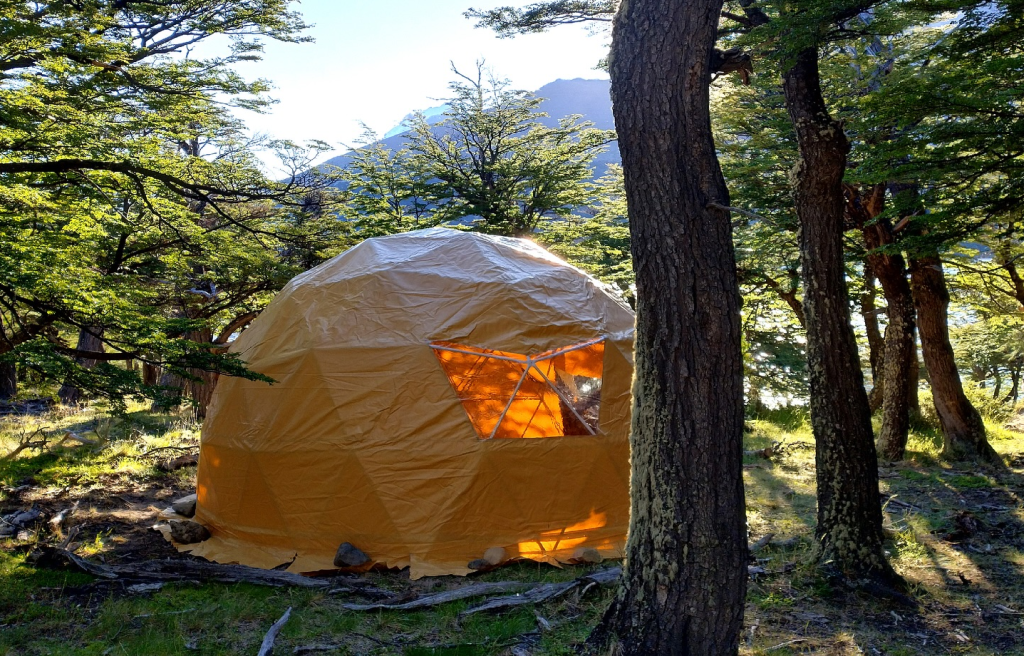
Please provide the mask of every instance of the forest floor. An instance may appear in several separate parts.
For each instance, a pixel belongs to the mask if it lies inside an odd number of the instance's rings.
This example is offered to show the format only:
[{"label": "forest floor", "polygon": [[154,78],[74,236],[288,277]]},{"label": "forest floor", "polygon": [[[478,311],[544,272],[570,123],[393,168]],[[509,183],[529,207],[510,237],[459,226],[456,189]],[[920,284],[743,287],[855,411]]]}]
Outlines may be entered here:
[{"label": "forest floor", "polygon": [[[70,528],[52,528],[46,520],[77,503],[68,525],[78,529],[67,548],[80,556],[110,565],[148,559],[182,558],[153,527],[159,511],[194,488],[195,466],[165,472],[167,459],[198,451],[198,427],[173,416],[149,414],[136,408],[127,421],[112,420],[91,410],[0,417],[0,455],[10,452],[22,438],[71,432],[98,444],[69,443],[21,453],[16,459],[0,462],[0,515],[37,508],[43,517],[34,529],[0,540],[0,654],[256,654],[267,630],[290,607],[294,611],[278,637],[275,653],[443,655],[447,656],[572,654],[598,620],[613,594],[610,589],[585,585],[550,602],[497,614],[460,615],[475,601],[456,601],[428,610],[353,612],[341,605],[364,599],[301,588],[270,588],[244,584],[183,582],[138,588],[76,572],[35,568],[25,558],[41,544],[61,544]],[[744,459],[750,541],[772,533],[776,537],[757,553],[748,595],[741,654],[1024,654],[1024,434],[990,426],[990,436],[1008,469],[951,466],[937,460],[938,435],[925,425],[914,432],[907,461],[879,467],[892,565],[908,580],[917,609],[839,587],[818,575],[811,562],[815,505],[813,440],[802,412],[782,412],[748,423],[747,448],[752,451],[781,442],[784,446],[770,461],[752,454]],[[561,568],[520,562],[470,578],[446,577],[409,581],[406,572],[373,572],[364,575],[380,593],[402,600],[483,581],[565,582],[611,564]]]}]

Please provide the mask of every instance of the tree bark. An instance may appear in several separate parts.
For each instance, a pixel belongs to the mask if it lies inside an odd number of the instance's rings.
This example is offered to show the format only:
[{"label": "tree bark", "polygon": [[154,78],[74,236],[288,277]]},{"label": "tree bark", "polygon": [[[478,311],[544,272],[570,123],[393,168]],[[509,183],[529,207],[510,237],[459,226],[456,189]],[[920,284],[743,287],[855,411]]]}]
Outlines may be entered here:
[{"label": "tree bark", "polygon": [[143,385],[150,386],[154,386],[158,384],[160,377],[160,367],[144,362],[142,365],[142,372],[141,376]]},{"label": "tree bark", "polygon": [[[104,345],[101,337],[103,328],[91,326],[88,330],[84,329],[80,330],[77,342],[76,350],[85,351],[92,351],[100,353],[104,352]],[[83,398],[83,393],[81,389],[66,381],[58,391],[58,395],[63,405],[75,405],[81,402]],[[96,366],[98,360],[86,358],[76,358],[76,362],[84,369],[90,369]]]},{"label": "tree bark", "polygon": [[631,514],[626,563],[619,593],[592,637],[592,645],[614,641],[621,655],[737,654],[745,600],[747,552],[742,467],[743,408],[740,299],[728,213],[708,204],[728,205],[728,195],[713,143],[709,109],[710,62],[722,0],[631,0],[623,4],[615,20],[610,65],[613,105],[630,215],[637,302],[633,423],[631,437]]},{"label": "tree bark", "polygon": [[872,413],[882,407],[884,386],[884,339],[878,321],[876,278],[869,263],[865,262],[864,271],[864,282],[865,290],[861,296],[861,314],[864,321],[869,350],[869,361],[871,369],[873,386],[869,396],[869,407]]},{"label": "tree bark", "polygon": [[1010,368],[1011,384],[1011,389],[1007,395],[1003,400],[1004,403],[1016,403],[1019,399],[1019,394],[1022,371],[1024,368],[1024,362],[1018,360],[1011,364]]},{"label": "tree bark", "polygon": [[[189,374],[198,380],[186,380],[184,387],[185,396],[191,400],[194,418],[198,420],[205,419],[207,409],[220,376],[215,372],[196,369],[190,369]],[[199,343],[210,344],[213,340],[212,330],[207,328],[197,331],[192,331],[187,334],[186,338]]]},{"label": "tree bark", "polygon": [[805,279],[804,292],[812,427],[816,439],[817,513],[816,533],[820,563],[852,580],[868,578],[894,584],[902,583],[884,557],[876,454],[868,402],[847,300],[843,243],[845,203],[842,185],[849,145],[841,125],[830,117],[820,89],[817,50],[811,47],[798,53],[794,65],[783,73],[783,87],[787,108],[796,131],[800,158],[792,174],[795,203],[800,222],[801,263]]},{"label": "tree bark", "polygon": [[924,361],[927,368],[935,407],[943,433],[943,456],[951,460],[964,460],[979,459],[995,463],[1002,462],[987,440],[984,424],[980,415],[965,395],[949,337],[948,324],[948,307],[950,299],[938,253],[934,249],[911,260],[910,271]]},{"label": "tree bark", "polygon": [[0,362],[0,400],[8,400],[13,398],[17,393],[17,366],[11,362]]},{"label": "tree bark", "polygon": [[880,252],[879,250],[894,243],[891,227],[886,220],[877,218],[877,213],[873,222],[862,229],[872,270],[881,284],[887,303],[888,324],[885,334],[885,351],[882,423],[879,440],[883,457],[895,461],[904,459],[910,424],[909,396],[912,361],[916,358],[914,306],[904,258],[900,252]]}]

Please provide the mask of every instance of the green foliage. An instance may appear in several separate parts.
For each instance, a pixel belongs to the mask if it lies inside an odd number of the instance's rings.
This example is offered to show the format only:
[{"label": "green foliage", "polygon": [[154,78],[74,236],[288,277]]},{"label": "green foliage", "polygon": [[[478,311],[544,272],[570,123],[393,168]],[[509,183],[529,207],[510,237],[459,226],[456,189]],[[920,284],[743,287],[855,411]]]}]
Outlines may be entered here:
[{"label": "green foliage", "polygon": [[543,124],[542,100],[527,92],[508,89],[508,82],[486,74],[480,63],[475,78],[462,76],[450,85],[452,95],[446,102],[448,107],[439,123],[432,124],[421,114],[412,119],[409,148],[413,174],[420,176],[422,193],[437,222],[462,224],[471,221],[474,229],[494,234],[521,236],[531,234],[546,217],[569,217],[576,208],[590,203],[594,194],[589,180],[592,160],[614,136],[612,132],[596,130],[577,116],[562,117],[553,128]]},{"label": "green foliage", "polygon": [[367,128],[361,138],[367,145],[353,151],[352,158],[340,175],[346,187],[347,202],[342,213],[352,224],[360,237],[372,237],[398,233],[433,226],[435,209],[426,198],[428,175],[420,158],[414,158],[407,145],[394,152],[378,140],[377,135]]},{"label": "green foliage", "polygon": [[592,216],[573,216],[545,221],[536,237],[538,241],[555,253],[599,279],[613,286],[632,304],[634,296],[634,279],[630,246],[629,219],[626,205],[622,167],[617,165],[610,165],[606,174],[596,181],[597,200]]},{"label": "green foliage", "polygon": [[[302,173],[324,145],[306,147],[251,138],[229,111],[232,106],[259,110],[268,104],[266,81],[245,81],[231,69],[236,62],[259,59],[261,38],[300,42],[303,25],[286,0],[250,0],[234,3],[200,0],[187,3],[111,2],[6,3],[0,23],[0,307],[0,357],[52,379],[63,379],[122,408],[126,395],[153,392],[124,361],[141,359],[187,379],[204,370],[260,378],[212,343],[219,329],[238,330],[236,318],[257,313],[274,291],[311,260],[320,260],[338,239],[337,222],[309,209],[308,198],[318,195],[327,204],[327,177]],[[229,55],[203,60],[187,56],[191,46],[218,35],[232,38]],[[287,182],[272,181],[261,172],[256,150],[272,148],[292,175]],[[74,339],[85,331],[102,340],[104,352],[76,353]]]},{"label": "green foliage", "polygon": [[523,34],[542,32],[553,26],[580,23],[609,23],[619,5],[619,0],[556,0],[552,1],[536,3],[522,7],[503,6],[488,10],[469,9],[464,16],[478,20],[478,26],[494,30],[499,36],[508,37]]}]

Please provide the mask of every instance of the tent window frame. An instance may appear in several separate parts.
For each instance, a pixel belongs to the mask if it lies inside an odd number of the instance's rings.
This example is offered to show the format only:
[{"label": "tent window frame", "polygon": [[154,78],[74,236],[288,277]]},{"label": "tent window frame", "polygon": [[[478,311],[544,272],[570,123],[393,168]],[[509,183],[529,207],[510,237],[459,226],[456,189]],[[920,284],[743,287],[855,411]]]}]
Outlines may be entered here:
[{"label": "tent window frame", "polygon": [[[597,431],[576,409],[571,399],[567,398],[559,389],[536,364],[558,357],[567,353],[588,348],[605,341],[605,337],[599,337],[588,341],[546,351],[536,355],[527,355],[525,359],[506,356],[493,353],[482,353],[477,350],[459,349],[433,342],[429,344],[430,349],[464,354],[511,362],[524,366],[523,371],[509,399],[490,434],[486,437],[480,436],[480,440],[494,440],[507,414],[515,401],[520,389],[532,370],[538,374],[550,390],[556,394],[591,436],[598,435]],[[559,435],[549,437],[565,437],[565,435]]]}]

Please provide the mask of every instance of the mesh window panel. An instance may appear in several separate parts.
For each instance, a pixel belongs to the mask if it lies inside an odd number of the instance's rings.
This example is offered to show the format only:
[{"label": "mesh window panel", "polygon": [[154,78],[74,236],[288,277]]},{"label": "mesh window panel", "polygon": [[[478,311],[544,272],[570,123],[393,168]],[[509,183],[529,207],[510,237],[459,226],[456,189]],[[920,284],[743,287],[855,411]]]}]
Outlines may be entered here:
[{"label": "mesh window panel", "polygon": [[447,342],[435,342],[431,345],[478,436],[483,439],[500,438],[537,438],[597,434],[604,347],[601,339],[537,354],[529,355],[485,349]]}]

